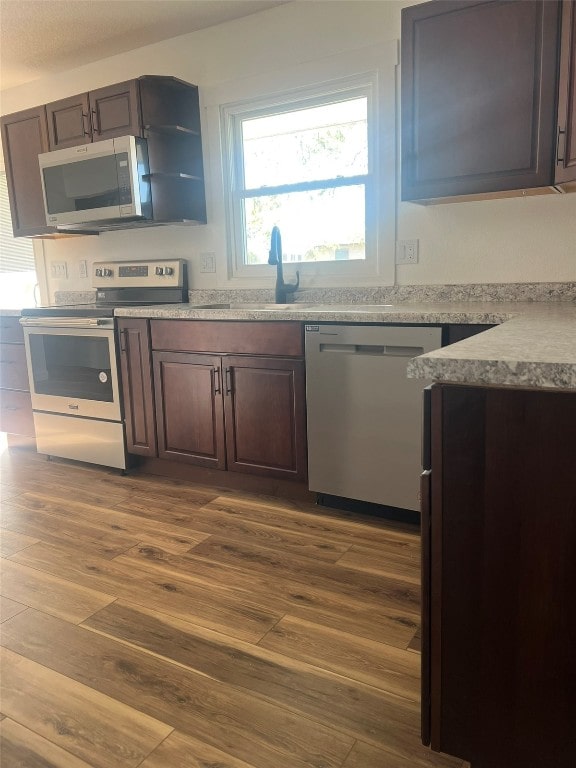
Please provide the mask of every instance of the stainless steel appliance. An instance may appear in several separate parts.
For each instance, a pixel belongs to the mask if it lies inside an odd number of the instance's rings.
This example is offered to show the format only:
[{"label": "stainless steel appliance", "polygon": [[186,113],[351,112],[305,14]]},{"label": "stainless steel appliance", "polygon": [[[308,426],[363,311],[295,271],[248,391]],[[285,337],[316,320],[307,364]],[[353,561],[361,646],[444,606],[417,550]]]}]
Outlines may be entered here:
[{"label": "stainless steel appliance", "polygon": [[419,477],[421,470],[422,391],[426,383],[405,377],[408,359],[441,347],[441,329],[432,327],[306,325],[305,340],[306,360],[309,475],[309,488],[315,492],[411,510],[419,510]]},{"label": "stainless steel appliance", "polygon": [[106,223],[146,220],[152,217],[151,191],[146,140],[131,135],[39,154],[39,160],[47,225],[69,229],[79,229]]},{"label": "stainless steel appliance", "polygon": [[96,290],[97,304],[42,307],[23,310],[21,320],[24,330],[26,354],[38,452],[50,455],[126,469],[125,437],[114,318],[114,307],[137,304],[180,303],[188,300],[186,266],[182,259],[129,262],[100,262],[93,265],[92,282]]}]

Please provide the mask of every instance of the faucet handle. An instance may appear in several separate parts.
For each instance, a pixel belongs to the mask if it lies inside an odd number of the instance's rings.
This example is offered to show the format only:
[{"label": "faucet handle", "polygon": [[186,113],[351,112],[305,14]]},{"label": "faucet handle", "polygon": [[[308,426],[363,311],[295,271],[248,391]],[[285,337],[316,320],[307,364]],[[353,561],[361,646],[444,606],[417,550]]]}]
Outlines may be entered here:
[{"label": "faucet handle", "polygon": [[286,293],[293,293],[297,291],[299,286],[299,272],[297,269],[296,274],[296,283],[292,284],[290,284],[284,283],[284,286]]}]

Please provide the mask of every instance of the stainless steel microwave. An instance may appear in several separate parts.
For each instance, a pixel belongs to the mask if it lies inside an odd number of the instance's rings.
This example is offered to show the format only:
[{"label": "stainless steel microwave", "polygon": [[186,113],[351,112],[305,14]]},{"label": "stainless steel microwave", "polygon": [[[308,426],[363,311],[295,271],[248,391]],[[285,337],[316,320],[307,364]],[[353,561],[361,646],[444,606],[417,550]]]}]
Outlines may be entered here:
[{"label": "stainless steel microwave", "polygon": [[126,136],[39,154],[39,160],[47,224],[54,227],[79,229],[93,225],[146,220],[152,218],[152,208],[147,145],[146,140],[133,136]]}]

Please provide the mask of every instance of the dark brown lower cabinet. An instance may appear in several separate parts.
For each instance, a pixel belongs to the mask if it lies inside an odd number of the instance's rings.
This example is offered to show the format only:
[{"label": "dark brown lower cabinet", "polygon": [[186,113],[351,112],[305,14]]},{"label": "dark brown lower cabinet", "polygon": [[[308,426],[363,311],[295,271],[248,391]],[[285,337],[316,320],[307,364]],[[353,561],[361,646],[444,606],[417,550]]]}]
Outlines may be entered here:
[{"label": "dark brown lower cabinet", "polygon": [[436,750],[470,761],[473,768],[570,768],[576,764],[576,613],[573,596],[576,585],[576,393],[434,385],[429,412],[430,466],[423,482],[423,576],[424,604],[423,671],[423,740]]},{"label": "dark brown lower cabinet", "polygon": [[34,437],[35,433],[23,333],[18,317],[10,316],[1,316],[0,321],[0,374],[0,432],[28,437]]},{"label": "dark brown lower cabinet", "polygon": [[300,323],[251,323],[132,319],[122,318],[118,324],[120,341],[122,384],[128,448],[129,453],[207,468],[300,482],[307,479],[307,459],[304,364],[302,327]]},{"label": "dark brown lower cabinet", "polygon": [[158,454],[160,458],[177,460],[201,466],[280,478],[306,479],[305,398],[304,361],[258,356],[227,356],[174,352],[153,352],[158,433]]},{"label": "dark brown lower cabinet", "polygon": [[157,456],[156,428],[152,374],[152,361],[150,343],[149,321],[145,319],[120,319],[118,327],[120,342],[120,356],[123,398],[126,429],[127,448],[129,453],[151,457]]}]

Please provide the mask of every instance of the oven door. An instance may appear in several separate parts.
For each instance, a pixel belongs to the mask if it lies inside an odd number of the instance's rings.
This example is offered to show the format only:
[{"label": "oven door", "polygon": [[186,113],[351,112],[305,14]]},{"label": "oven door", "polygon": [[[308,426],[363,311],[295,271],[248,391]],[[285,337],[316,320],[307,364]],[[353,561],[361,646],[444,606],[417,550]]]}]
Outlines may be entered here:
[{"label": "oven door", "polygon": [[24,330],[27,361],[33,410],[114,421],[121,421],[121,412],[113,320],[38,318],[23,318],[22,323]]}]

